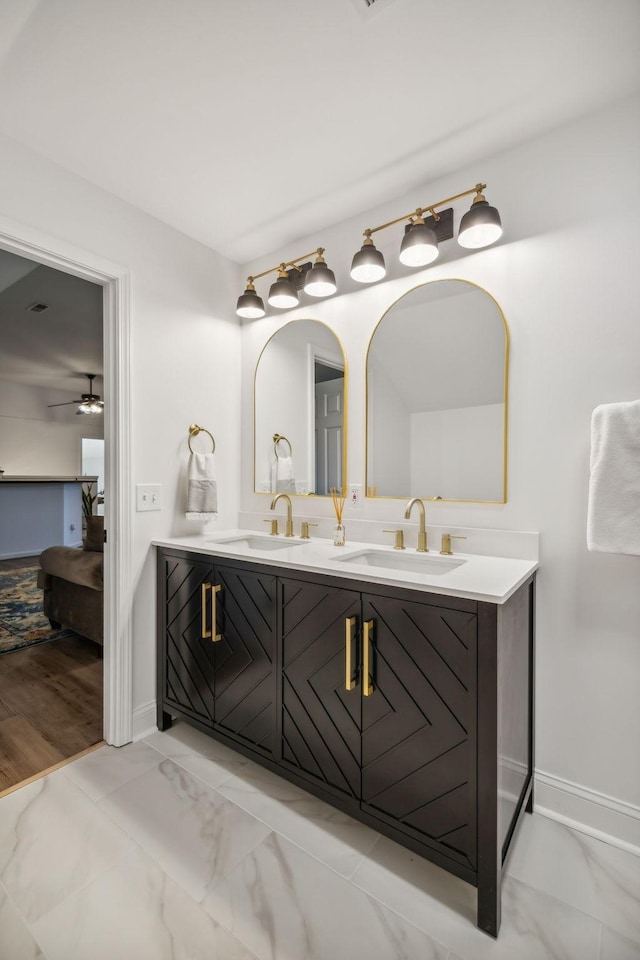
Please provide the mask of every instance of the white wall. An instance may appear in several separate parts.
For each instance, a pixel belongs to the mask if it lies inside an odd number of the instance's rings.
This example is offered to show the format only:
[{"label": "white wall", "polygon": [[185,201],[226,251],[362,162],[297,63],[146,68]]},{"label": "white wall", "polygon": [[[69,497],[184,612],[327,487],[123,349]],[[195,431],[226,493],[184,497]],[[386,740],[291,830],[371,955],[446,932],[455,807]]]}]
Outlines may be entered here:
[{"label": "white wall", "polygon": [[0,380],[0,466],[5,472],[5,476],[16,475],[80,475],[82,468],[82,437],[102,437],[102,418],[91,416],[75,416],[76,407],[69,407],[49,409],[47,404],[69,399],[69,395]]},{"label": "white wall", "polygon": [[372,361],[370,367],[368,411],[370,426],[368,433],[368,468],[367,481],[369,487],[374,487],[377,496],[388,496],[400,490],[410,490],[411,413],[391,380],[381,365]]},{"label": "white wall", "polygon": [[501,500],[503,495],[504,405],[501,403],[411,414],[411,475],[410,496],[439,496],[446,499]]},{"label": "white wall", "polygon": [[208,428],[215,436],[221,526],[236,523],[239,481],[239,330],[233,311],[240,275],[236,267],[212,251],[18,145],[15,141],[0,137],[0,234],[3,221],[14,221],[19,236],[20,225],[37,230],[130,269],[131,284],[131,406],[133,482],[162,483],[164,510],[132,515],[133,654],[134,658],[133,707],[138,714],[155,699],[155,570],[150,539],[196,531],[184,518],[188,427],[194,421]]},{"label": "white wall", "polygon": [[[385,308],[420,280],[460,277],[484,286],[503,308],[511,335],[509,412],[508,501],[505,505],[429,504],[428,523],[541,531],[542,555],[538,580],[536,746],[538,770],[640,809],[640,558],[587,553],[585,535],[591,412],[597,404],[640,398],[640,332],[637,275],[640,204],[640,101],[634,98],[503,154],[492,157],[346,223],[301,239],[294,249],[272,252],[242,271],[251,274],[321,243],[342,290],[354,289],[345,278],[363,228],[468,188],[481,179],[489,184],[486,195],[500,210],[506,231],[500,245],[468,256],[450,240],[438,264],[415,274],[396,267],[394,280],[243,326],[243,510],[264,511],[265,502],[251,492],[251,434],[250,385],[256,354],[275,327],[296,316],[314,316],[331,325],[345,346],[349,367],[349,481],[364,482],[364,369],[367,340]],[[404,511],[402,501],[365,502],[363,517],[398,523]],[[330,517],[330,503],[297,499],[294,513]],[[399,235],[384,241],[397,250]],[[389,266],[394,254],[385,250]]]}]

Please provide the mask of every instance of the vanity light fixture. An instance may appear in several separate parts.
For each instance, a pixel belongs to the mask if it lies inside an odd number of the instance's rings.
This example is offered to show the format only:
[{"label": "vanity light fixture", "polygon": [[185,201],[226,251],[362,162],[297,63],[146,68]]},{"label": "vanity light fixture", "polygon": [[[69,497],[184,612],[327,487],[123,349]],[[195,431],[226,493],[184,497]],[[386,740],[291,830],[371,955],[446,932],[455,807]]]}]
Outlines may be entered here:
[{"label": "vanity light fixture", "polygon": [[407,221],[398,259],[404,264],[413,267],[426,266],[438,257],[438,242],[453,237],[453,213],[451,208],[438,213],[436,209],[475,193],[471,208],[462,218],[458,234],[458,243],[465,248],[480,249],[497,241],[502,234],[502,227],[497,209],[489,205],[482,192],[487,184],[478,183],[475,187],[426,207],[419,207],[415,211],[373,228],[367,228],[364,232],[364,240],[361,250],[354,255],[350,272],[352,279],[362,283],[376,282],[387,274],[383,254],[375,248],[371,235],[403,221]]},{"label": "vanity light fixture", "polygon": [[[299,301],[298,289],[302,288],[308,295],[315,297],[329,296],[337,291],[334,272],[327,266],[323,256],[325,248],[320,247],[314,251],[272,267],[254,276],[248,276],[245,292],[238,298],[236,310],[237,315],[246,319],[258,319],[265,316],[265,308],[263,300],[256,292],[254,281],[277,270],[278,276],[269,289],[268,302],[271,306],[281,309],[286,309],[298,305]],[[315,254],[316,259],[313,265],[309,262],[303,264],[299,263],[311,257]]]},{"label": "vanity light fixture", "polygon": [[278,279],[271,285],[268,296],[269,305],[282,309],[295,307],[299,302],[297,290],[289,276],[283,263],[278,269]]}]

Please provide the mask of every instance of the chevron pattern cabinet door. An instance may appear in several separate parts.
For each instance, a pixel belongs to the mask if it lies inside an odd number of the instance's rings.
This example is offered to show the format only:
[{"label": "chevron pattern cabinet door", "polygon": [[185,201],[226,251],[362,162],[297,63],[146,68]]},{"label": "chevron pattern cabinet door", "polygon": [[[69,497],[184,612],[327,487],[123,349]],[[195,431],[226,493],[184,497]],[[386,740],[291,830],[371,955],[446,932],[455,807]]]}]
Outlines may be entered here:
[{"label": "chevron pattern cabinet door", "polygon": [[213,583],[213,565],[205,560],[185,560],[167,554],[165,564],[166,670],[163,695],[167,703],[175,705],[198,720],[213,726],[214,714],[214,649],[210,639],[202,639],[202,621],[201,588],[203,583]]},{"label": "chevron pattern cabinet door", "polygon": [[371,695],[363,698],[362,783],[363,809],[372,814],[395,822],[416,838],[441,847],[443,853],[473,867],[476,860],[475,783],[475,660],[477,623],[475,614],[421,603],[363,595],[363,621],[373,621],[370,673],[374,688]]},{"label": "chevron pattern cabinet door", "polygon": [[[282,579],[283,601],[283,640],[282,743],[283,759],[323,785],[328,785],[353,798],[358,798],[360,789],[360,754],[361,686],[359,682],[357,656],[360,603],[360,593],[289,579]],[[347,691],[345,681],[345,620],[356,617],[353,644],[355,687]]]},{"label": "chevron pattern cabinet door", "polygon": [[225,732],[230,733],[268,754],[273,754],[276,720],[275,635],[276,620],[275,609],[275,576],[264,575],[221,565],[215,565],[215,581],[223,588],[217,595],[217,631],[223,638],[212,645],[215,652],[215,726]]}]

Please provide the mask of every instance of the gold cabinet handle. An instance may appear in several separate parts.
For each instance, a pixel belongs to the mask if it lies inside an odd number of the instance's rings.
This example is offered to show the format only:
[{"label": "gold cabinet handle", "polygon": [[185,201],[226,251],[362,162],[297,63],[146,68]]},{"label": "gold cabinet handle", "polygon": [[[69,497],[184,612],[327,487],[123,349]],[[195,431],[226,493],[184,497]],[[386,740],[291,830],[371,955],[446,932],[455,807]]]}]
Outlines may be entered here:
[{"label": "gold cabinet handle", "polygon": [[370,696],[374,691],[374,687],[371,680],[370,669],[370,657],[371,635],[374,628],[374,620],[364,621],[363,650],[363,696]]},{"label": "gold cabinet handle", "polygon": [[209,583],[202,583],[201,588],[201,633],[202,639],[207,639],[211,637],[211,630],[207,630],[206,603],[207,593],[213,586]]},{"label": "gold cabinet handle", "polygon": [[356,679],[354,675],[353,658],[353,633],[357,618],[352,616],[345,619],[345,689],[348,691],[354,689],[356,685]]},{"label": "gold cabinet handle", "polygon": [[213,643],[223,639],[223,635],[215,633],[217,626],[217,596],[222,590],[222,585],[216,584],[211,587],[212,594],[211,601],[211,619],[212,629],[209,635],[211,637]]}]

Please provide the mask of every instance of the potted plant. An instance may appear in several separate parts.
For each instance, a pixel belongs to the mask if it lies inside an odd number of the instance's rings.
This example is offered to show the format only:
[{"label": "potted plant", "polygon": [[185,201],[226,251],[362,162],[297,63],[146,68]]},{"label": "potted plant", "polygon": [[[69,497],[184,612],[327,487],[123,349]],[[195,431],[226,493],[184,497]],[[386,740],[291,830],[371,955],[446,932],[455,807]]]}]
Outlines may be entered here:
[{"label": "potted plant", "polygon": [[83,516],[86,522],[87,519],[93,515],[93,510],[94,504],[97,498],[97,494],[93,493],[93,482],[90,482],[83,485],[82,492],[82,504]]}]

